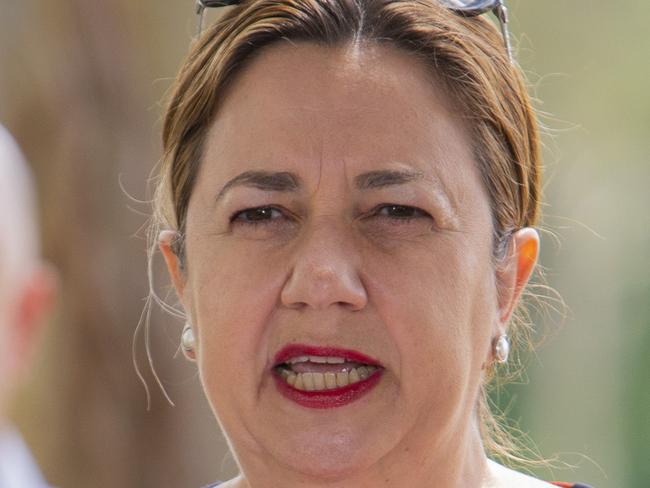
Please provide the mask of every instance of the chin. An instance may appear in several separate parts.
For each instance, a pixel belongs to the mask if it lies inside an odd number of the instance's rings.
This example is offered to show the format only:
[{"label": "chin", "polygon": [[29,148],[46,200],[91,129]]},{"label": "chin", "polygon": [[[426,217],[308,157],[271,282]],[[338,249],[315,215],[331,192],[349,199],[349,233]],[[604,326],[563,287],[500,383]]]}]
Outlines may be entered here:
[{"label": "chin", "polygon": [[369,436],[357,431],[339,427],[334,429],[315,428],[283,436],[282,440],[274,446],[275,456],[283,461],[291,469],[301,473],[306,477],[333,480],[348,478],[355,473],[376,463],[382,455],[379,451],[380,444],[376,442],[369,442]]}]

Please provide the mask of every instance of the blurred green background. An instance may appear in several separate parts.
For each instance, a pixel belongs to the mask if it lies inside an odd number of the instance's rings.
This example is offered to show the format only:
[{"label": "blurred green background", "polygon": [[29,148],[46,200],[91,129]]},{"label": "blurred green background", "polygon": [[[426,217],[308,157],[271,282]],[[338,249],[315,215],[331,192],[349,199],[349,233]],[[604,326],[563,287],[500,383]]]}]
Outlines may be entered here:
[{"label": "blurred green background", "polygon": [[[187,49],[195,27],[193,1],[115,0],[0,0],[0,120],[13,132],[33,165],[40,193],[45,255],[61,269],[64,289],[57,314],[43,340],[42,353],[14,408],[14,417],[51,482],[62,487],[166,487],[195,486],[233,474],[234,466],[200,391],[197,374],[175,353],[182,324],[158,312],[153,314],[151,344],[158,371],[176,405],[168,405],[146,369],[141,336],[137,355],[153,394],[149,412],[144,391],[135,374],[131,359],[131,341],[146,295],[144,224],[148,207],[147,179],[159,157],[160,103]],[[546,457],[556,455],[575,468],[539,471],[543,478],[588,482],[598,488],[643,488],[650,485],[650,191],[650,2],[643,0],[619,2],[599,0],[510,0],[511,28],[518,47],[518,58],[528,75],[547,130],[545,141],[545,226],[559,236],[544,235],[542,264],[547,268],[547,280],[565,299],[569,313],[535,318],[539,336],[547,339],[529,359],[526,380],[507,389],[499,400]],[[167,283],[164,275],[157,271],[159,284]]]}]

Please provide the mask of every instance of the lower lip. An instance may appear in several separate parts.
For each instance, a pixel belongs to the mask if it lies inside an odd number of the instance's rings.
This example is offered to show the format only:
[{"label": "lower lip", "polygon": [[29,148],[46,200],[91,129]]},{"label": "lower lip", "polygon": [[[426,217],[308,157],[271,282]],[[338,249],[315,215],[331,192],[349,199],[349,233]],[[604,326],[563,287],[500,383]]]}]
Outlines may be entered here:
[{"label": "lower lip", "polygon": [[316,391],[304,391],[294,388],[284,381],[275,370],[273,374],[278,390],[288,399],[304,407],[316,409],[326,409],[342,407],[358,400],[371,391],[379,382],[383,370],[379,369],[366,379],[343,387],[330,390]]}]

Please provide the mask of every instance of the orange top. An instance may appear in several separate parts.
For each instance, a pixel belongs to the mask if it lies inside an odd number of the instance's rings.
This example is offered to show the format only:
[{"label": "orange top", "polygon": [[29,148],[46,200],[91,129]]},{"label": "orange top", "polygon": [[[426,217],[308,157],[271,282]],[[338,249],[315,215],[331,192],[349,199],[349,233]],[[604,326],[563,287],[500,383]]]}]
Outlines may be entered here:
[{"label": "orange top", "polygon": [[582,484],[577,484],[562,482],[555,482],[551,484],[553,484],[556,486],[563,488],[590,488],[589,486]]}]

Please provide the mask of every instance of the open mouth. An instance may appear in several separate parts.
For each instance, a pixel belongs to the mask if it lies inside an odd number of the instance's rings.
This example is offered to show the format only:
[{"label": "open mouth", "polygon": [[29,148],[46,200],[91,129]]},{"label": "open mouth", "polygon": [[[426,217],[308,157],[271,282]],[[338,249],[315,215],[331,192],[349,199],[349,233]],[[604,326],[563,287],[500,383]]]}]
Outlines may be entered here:
[{"label": "open mouth", "polygon": [[344,387],[368,379],[378,368],[374,366],[350,361],[343,357],[331,356],[326,357],[318,356],[301,356],[292,359],[276,367],[277,372],[286,383],[296,389],[303,391],[325,391]]},{"label": "open mouth", "polygon": [[273,370],[280,392],[290,399],[304,406],[315,408],[327,408],[344,405],[359,398],[377,384],[383,368],[378,362],[358,352],[349,350],[299,345],[291,345],[282,349],[276,357],[276,363]]}]

